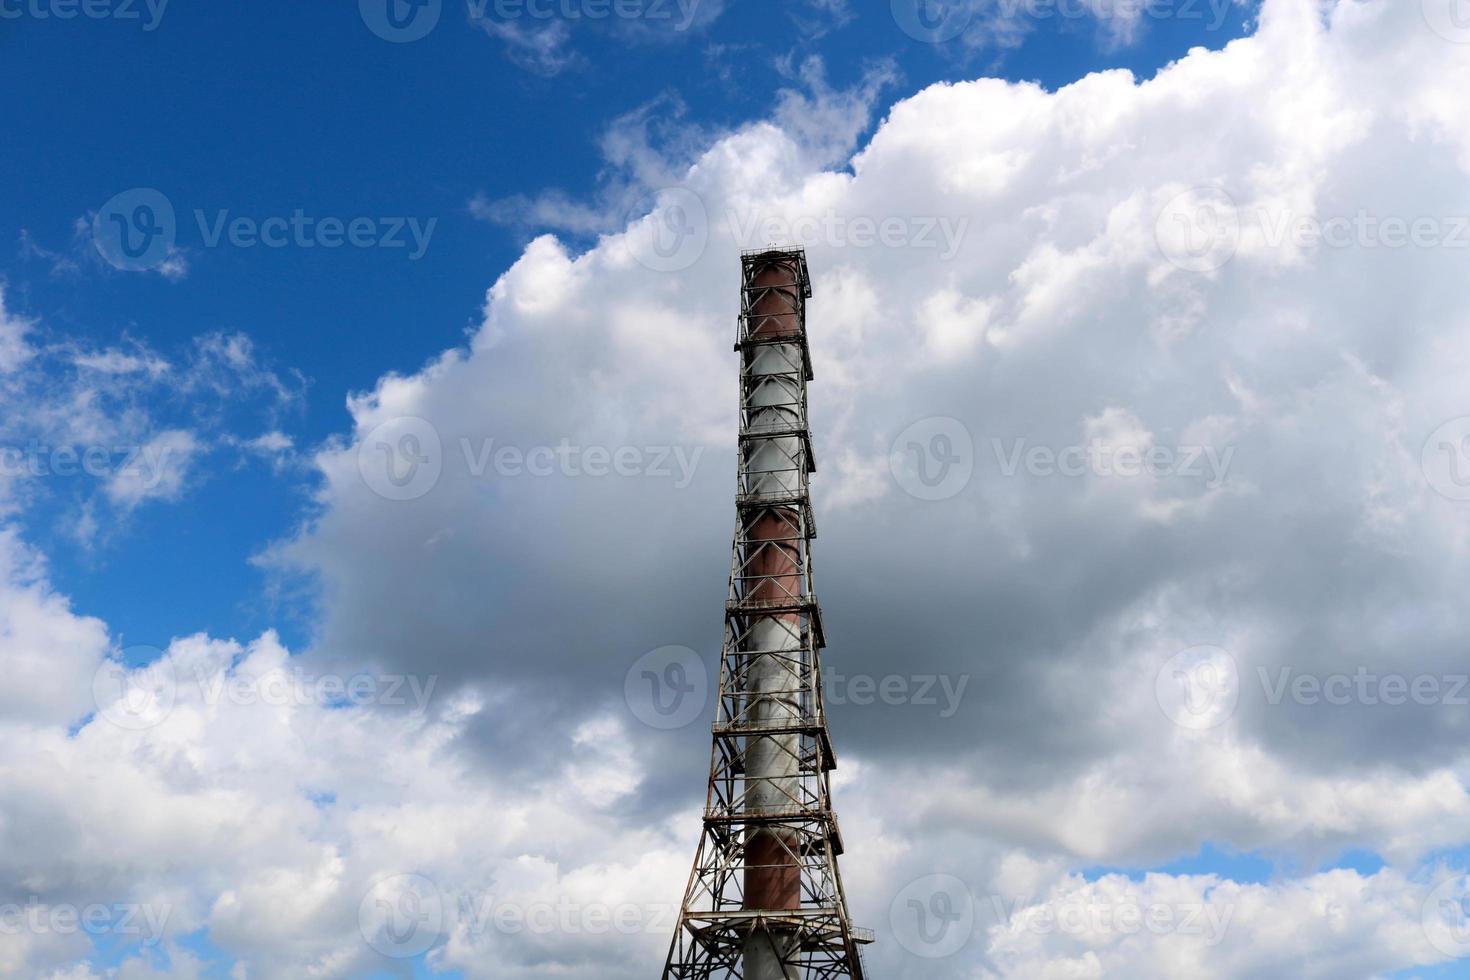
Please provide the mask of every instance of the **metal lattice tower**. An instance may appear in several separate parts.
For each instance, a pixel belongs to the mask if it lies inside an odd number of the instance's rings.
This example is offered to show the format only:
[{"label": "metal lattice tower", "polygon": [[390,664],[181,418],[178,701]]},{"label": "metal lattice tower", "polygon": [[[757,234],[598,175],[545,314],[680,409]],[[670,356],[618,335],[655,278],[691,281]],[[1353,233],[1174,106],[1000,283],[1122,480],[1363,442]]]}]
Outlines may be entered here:
[{"label": "metal lattice tower", "polygon": [[844,846],[832,805],[830,775],[836,765],[823,705],[820,659],[825,637],[812,579],[811,544],[815,535],[808,480],[814,469],[807,406],[807,383],[813,378],[805,325],[805,302],[812,294],[803,250],[770,248],[742,255],[742,303],[736,347],[741,359],[737,516],[704,831],[663,976],[664,980],[862,980],[865,976],[859,945],[873,942],[872,932],[852,927],[837,862]]}]

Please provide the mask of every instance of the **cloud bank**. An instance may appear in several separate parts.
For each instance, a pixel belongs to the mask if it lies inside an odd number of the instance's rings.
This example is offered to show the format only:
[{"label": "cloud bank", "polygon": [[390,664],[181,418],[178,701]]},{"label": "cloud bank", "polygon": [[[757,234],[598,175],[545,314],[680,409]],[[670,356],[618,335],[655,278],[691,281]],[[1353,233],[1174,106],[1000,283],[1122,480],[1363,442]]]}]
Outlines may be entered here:
[{"label": "cloud bank", "polygon": [[[2,593],[31,623],[0,638],[0,659],[23,678],[42,644],[71,650],[43,698],[6,714],[6,886],[52,904],[126,900],[173,910],[163,936],[129,970],[204,971],[180,941],[199,930],[249,977],[353,976],[399,963],[376,918],[405,898],[438,911],[427,961],[475,977],[645,978],[658,968],[694,843],[706,751],[701,721],[673,731],[646,725],[624,697],[626,672],[648,650],[683,644],[714,664],[732,521],[736,256],[774,232],[801,238],[811,266],[820,582],[849,890],[859,920],[880,930],[869,964],[891,978],[1380,976],[1457,957],[1453,852],[1470,838],[1461,675],[1467,543],[1460,479],[1470,307],[1463,293],[1470,58],[1413,3],[1268,0],[1254,34],[1219,51],[1196,50],[1148,81],[1105,71],[1055,92],[991,79],[931,87],[897,103],[845,168],[814,167],[809,147],[851,118],[787,104],[781,119],[717,137],[639,219],[580,254],[546,234],[491,286],[472,342],[350,399],[351,433],[316,453],[320,482],[311,519],[261,560],[320,586],[320,635],[293,658],[275,640],[178,639],[146,670],[109,654],[105,625],[79,616],[18,556]],[[425,704],[311,695],[278,704],[208,693],[275,672],[350,677],[363,668],[436,685]],[[7,970],[88,978],[86,937],[32,932],[0,939]],[[1159,871],[1207,847],[1265,856],[1273,873]],[[82,703],[100,667],[119,693],[90,719]]]}]

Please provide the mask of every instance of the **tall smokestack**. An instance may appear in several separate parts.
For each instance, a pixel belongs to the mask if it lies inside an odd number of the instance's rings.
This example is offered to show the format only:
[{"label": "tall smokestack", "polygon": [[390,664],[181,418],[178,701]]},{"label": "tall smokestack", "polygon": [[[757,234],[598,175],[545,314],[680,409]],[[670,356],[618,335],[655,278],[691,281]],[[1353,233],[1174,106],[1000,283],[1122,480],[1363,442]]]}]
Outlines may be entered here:
[{"label": "tall smokestack", "polygon": [[822,699],[819,652],[826,643],[812,580],[811,543],[815,536],[808,481],[814,469],[807,409],[807,383],[812,379],[804,306],[812,291],[803,250],[772,248],[742,255],[742,303],[736,346],[741,362],[737,516],[705,829],[665,971],[664,979],[741,977],[745,980],[809,980],[864,976],[858,944],[872,941],[871,933],[851,927],[837,864],[843,845],[831,803],[830,774],[835,767]]},{"label": "tall smokestack", "polygon": [[[801,516],[790,504],[803,490],[798,464],[805,456],[808,471],[814,468],[801,443],[806,429],[803,366],[805,265],[796,255],[770,254],[746,265],[748,347],[741,348],[746,433],[756,436],[742,455],[743,497],[766,502],[745,527],[746,604],[754,610],[771,608],[769,615],[753,615],[740,652],[748,661],[743,693],[752,729],[774,729],[782,734],[746,736],[746,809],[751,815],[774,816],[799,803],[801,677],[809,657],[792,642],[801,636],[800,612],[781,611],[803,596]],[[745,907],[754,912],[801,908],[799,842],[779,825],[747,825]],[[790,959],[793,933],[774,928],[748,936],[744,959],[746,976],[753,980],[781,980],[789,976],[782,963]]]}]

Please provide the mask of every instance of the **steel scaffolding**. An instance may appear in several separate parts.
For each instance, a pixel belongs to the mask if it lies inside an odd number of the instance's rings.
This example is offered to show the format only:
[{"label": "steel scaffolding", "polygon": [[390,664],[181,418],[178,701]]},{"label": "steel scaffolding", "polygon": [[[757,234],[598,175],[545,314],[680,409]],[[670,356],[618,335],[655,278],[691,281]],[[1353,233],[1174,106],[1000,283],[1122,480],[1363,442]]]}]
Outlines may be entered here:
[{"label": "steel scaffolding", "polygon": [[860,945],[873,942],[872,932],[852,927],[837,863],[844,846],[832,804],[830,775],[836,764],[823,705],[820,654],[826,642],[812,576],[811,542],[815,536],[808,482],[814,467],[807,409],[807,384],[813,377],[805,324],[805,302],[812,294],[803,250],[772,248],[742,254],[742,303],[736,347],[741,359],[737,512],[704,831],[663,976],[664,980],[864,980]]}]

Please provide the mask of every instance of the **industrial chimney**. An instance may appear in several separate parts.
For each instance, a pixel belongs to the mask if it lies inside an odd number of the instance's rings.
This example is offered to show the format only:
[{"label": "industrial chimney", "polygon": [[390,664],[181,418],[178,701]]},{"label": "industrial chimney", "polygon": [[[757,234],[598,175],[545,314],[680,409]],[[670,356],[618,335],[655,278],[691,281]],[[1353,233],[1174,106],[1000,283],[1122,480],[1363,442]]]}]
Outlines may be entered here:
[{"label": "industrial chimney", "polygon": [[742,301],[736,345],[741,364],[737,516],[704,831],[663,976],[665,980],[828,980],[865,978],[859,945],[872,942],[872,933],[851,926],[837,862],[844,848],[831,801],[830,774],[836,765],[823,706],[819,653],[826,643],[812,578],[811,543],[815,535],[808,480],[815,469],[807,411],[807,384],[812,378],[804,306],[812,291],[804,251],[793,248],[770,248],[742,254]]}]

